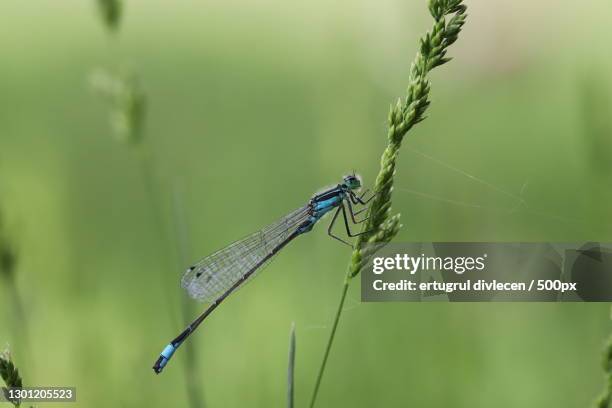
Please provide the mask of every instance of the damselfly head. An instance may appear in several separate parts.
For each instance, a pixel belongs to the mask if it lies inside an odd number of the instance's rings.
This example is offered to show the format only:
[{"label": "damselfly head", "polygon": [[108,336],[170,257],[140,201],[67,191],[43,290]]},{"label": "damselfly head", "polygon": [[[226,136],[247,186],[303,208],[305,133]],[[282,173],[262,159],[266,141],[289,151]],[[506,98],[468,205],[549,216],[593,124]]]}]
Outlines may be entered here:
[{"label": "damselfly head", "polygon": [[347,187],[348,189],[352,190],[356,190],[360,188],[361,188],[361,180],[360,176],[354,173],[344,177],[343,181],[343,185]]}]

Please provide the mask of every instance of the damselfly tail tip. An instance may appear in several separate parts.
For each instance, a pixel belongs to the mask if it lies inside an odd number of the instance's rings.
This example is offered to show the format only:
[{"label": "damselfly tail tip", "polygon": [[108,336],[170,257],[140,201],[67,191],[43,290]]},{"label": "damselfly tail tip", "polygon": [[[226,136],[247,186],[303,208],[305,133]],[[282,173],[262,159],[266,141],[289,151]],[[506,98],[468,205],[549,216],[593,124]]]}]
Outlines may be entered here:
[{"label": "damselfly tail tip", "polygon": [[167,364],[170,359],[174,353],[177,348],[171,343],[166,346],[158,358],[153,367],[154,373],[159,374]]},{"label": "damselfly tail tip", "polygon": [[156,374],[160,374],[162,371],[168,360],[163,357],[164,356],[160,356],[153,366],[153,369]]}]

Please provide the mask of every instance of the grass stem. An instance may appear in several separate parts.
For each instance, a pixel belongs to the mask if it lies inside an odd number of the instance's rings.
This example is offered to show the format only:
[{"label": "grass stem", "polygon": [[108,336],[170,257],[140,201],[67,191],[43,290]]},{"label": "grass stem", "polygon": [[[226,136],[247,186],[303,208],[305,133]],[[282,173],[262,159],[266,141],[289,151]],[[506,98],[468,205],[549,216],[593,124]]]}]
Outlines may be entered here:
[{"label": "grass stem", "polygon": [[459,0],[429,0],[429,10],[434,20],[433,28],[420,40],[420,47],[411,66],[406,97],[398,100],[396,104],[391,106],[388,121],[388,144],[382,155],[380,170],[376,179],[374,189],[376,193],[369,210],[369,217],[363,231],[371,231],[358,237],[343,285],[339,304],[318,373],[310,403],[310,408],[315,406],[320,387],[344,305],[350,282],[362,269],[379,246],[388,243],[397,235],[401,226],[399,222],[400,214],[391,215],[391,201],[397,156],[404,136],[413,126],[425,119],[425,113],[430,104],[429,97],[430,86],[428,75],[431,70],[448,62],[450,58],[446,57],[447,48],[455,42],[465,22],[467,7]]},{"label": "grass stem", "polygon": [[123,5],[121,0],[97,0],[99,13],[102,20],[107,29],[112,32],[117,31],[119,27],[122,15],[123,9]]},{"label": "grass stem", "polygon": [[[596,408],[612,408],[612,335],[608,339],[608,340],[604,349],[602,364],[605,376],[605,386],[604,391],[595,404]],[[612,308],[609,313],[612,320]]]},{"label": "grass stem", "polygon": [[[191,254],[191,246],[187,226],[187,219],[181,191],[175,183],[174,190],[173,199],[176,250],[179,268],[184,268],[190,260]],[[189,403],[192,408],[202,408],[205,406],[201,378],[197,363],[197,350],[192,341],[184,343],[184,370],[187,392]],[[191,300],[186,296],[181,296],[181,311],[183,324],[186,325],[191,321],[193,308]]]},{"label": "grass stem", "polygon": [[341,296],[337,311],[336,311],[329,338],[327,342],[322,362],[317,375],[314,388],[309,407],[313,408],[315,405],[322,380],[326,367],[328,359],[335,336],[349,287],[349,279],[346,279],[342,288]]},{"label": "grass stem", "polygon": [[13,326],[13,331],[20,345],[19,349],[26,355],[28,354],[29,339],[24,304],[17,288],[16,276],[18,256],[15,247],[11,242],[9,235],[5,230],[5,226],[0,213],[0,281],[5,288],[10,306],[10,314]]},{"label": "grass stem", "polygon": [[295,367],[296,345],[295,323],[292,323],[290,333],[289,355],[288,360],[287,385],[287,408],[294,408],[294,400],[295,378]]}]

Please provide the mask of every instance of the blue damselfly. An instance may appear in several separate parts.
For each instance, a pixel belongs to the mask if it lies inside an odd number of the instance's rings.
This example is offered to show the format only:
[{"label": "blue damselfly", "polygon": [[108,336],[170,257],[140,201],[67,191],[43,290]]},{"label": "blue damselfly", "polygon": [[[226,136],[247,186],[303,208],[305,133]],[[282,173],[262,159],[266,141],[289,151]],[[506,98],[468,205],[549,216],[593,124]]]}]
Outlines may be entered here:
[{"label": "blue damselfly", "polygon": [[[360,224],[366,220],[356,220],[357,215],[367,210],[366,205],[375,195],[365,199],[366,192],[358,196],[356,192],[361,188],[361,179],[353,174],[344,177],[341,183],[314,195],[306,205],[294,211],[272,224],[206,257],[186,270],[180,283],[192,298],[210,303],[209,307],[201,314],[162,351],[153,368],[156,373],[161,372],[177,349],[216,308],[234,291],[242,285],[267,263],[284,247],[296,237],[312,230],[315,224],[328,212],[336,210],[328,228],[328,235],[350,246],[352,244],[333,234],[332,229],[340,213],[342,213],[347,235],[352,238],[366,232],[355,233],[351,231],[349,220],[354,224]],[[365,206],[355,212],[354,206]]]}]

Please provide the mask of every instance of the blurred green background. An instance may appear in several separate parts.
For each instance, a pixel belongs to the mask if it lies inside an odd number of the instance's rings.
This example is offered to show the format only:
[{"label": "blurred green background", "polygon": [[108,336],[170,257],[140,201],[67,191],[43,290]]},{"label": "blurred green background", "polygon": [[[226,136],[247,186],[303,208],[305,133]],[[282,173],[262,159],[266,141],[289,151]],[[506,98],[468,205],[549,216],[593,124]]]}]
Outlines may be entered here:
[{"label": "blurred green background", "polygon": [[[94,1],[3,1],[0,7],[0,204],[5,232],[17,249],[16,294],[1,280],[0,344],[8,343],[27,385],[76,385],[79,407],[188,406],[183,349],[160,377],[150,370],[161,348],[182,329],[180,275],[188,263],[260,227],[304,203],[312,193],[355,168],[371,186],[385,144],[387,107],[406,89],[408,69],[420,35],[432,26],[425,0],[329,1],[232,0],[194,1],[128,0],[120,29],[114,36],[104,28]],[[455,60],[433,73],[430,117],[406,137],[397,172],[394,208],[402,213],[404,227],[397,241],[549,241],[612,240],[612,99],[610,39],[612,4],[606,0],[576,2],[471,0],[465,30],[450,52]],[[607,304],[361,304],[355,280],[322,386],[318,406],[383,407],[588,407],[604,384],[600,366],[601,347],[610,328]],[[350,253],[320,228],[289,246],[265,272],[221,307],[190,340],[196,349],[194,382],[209,407],[284,406],[290,322],[297,325],[297,407],[309,399]],[[108,122],[108,107],[88,86],[90,74],[99,67],[136,72],[147,95],[148,116],[142,146],[128,146],[116,141]],[[141,159],[143,149],[151,155],[147,174]],[[194,317],[201,307],[194,304],[188,316]]]}]

